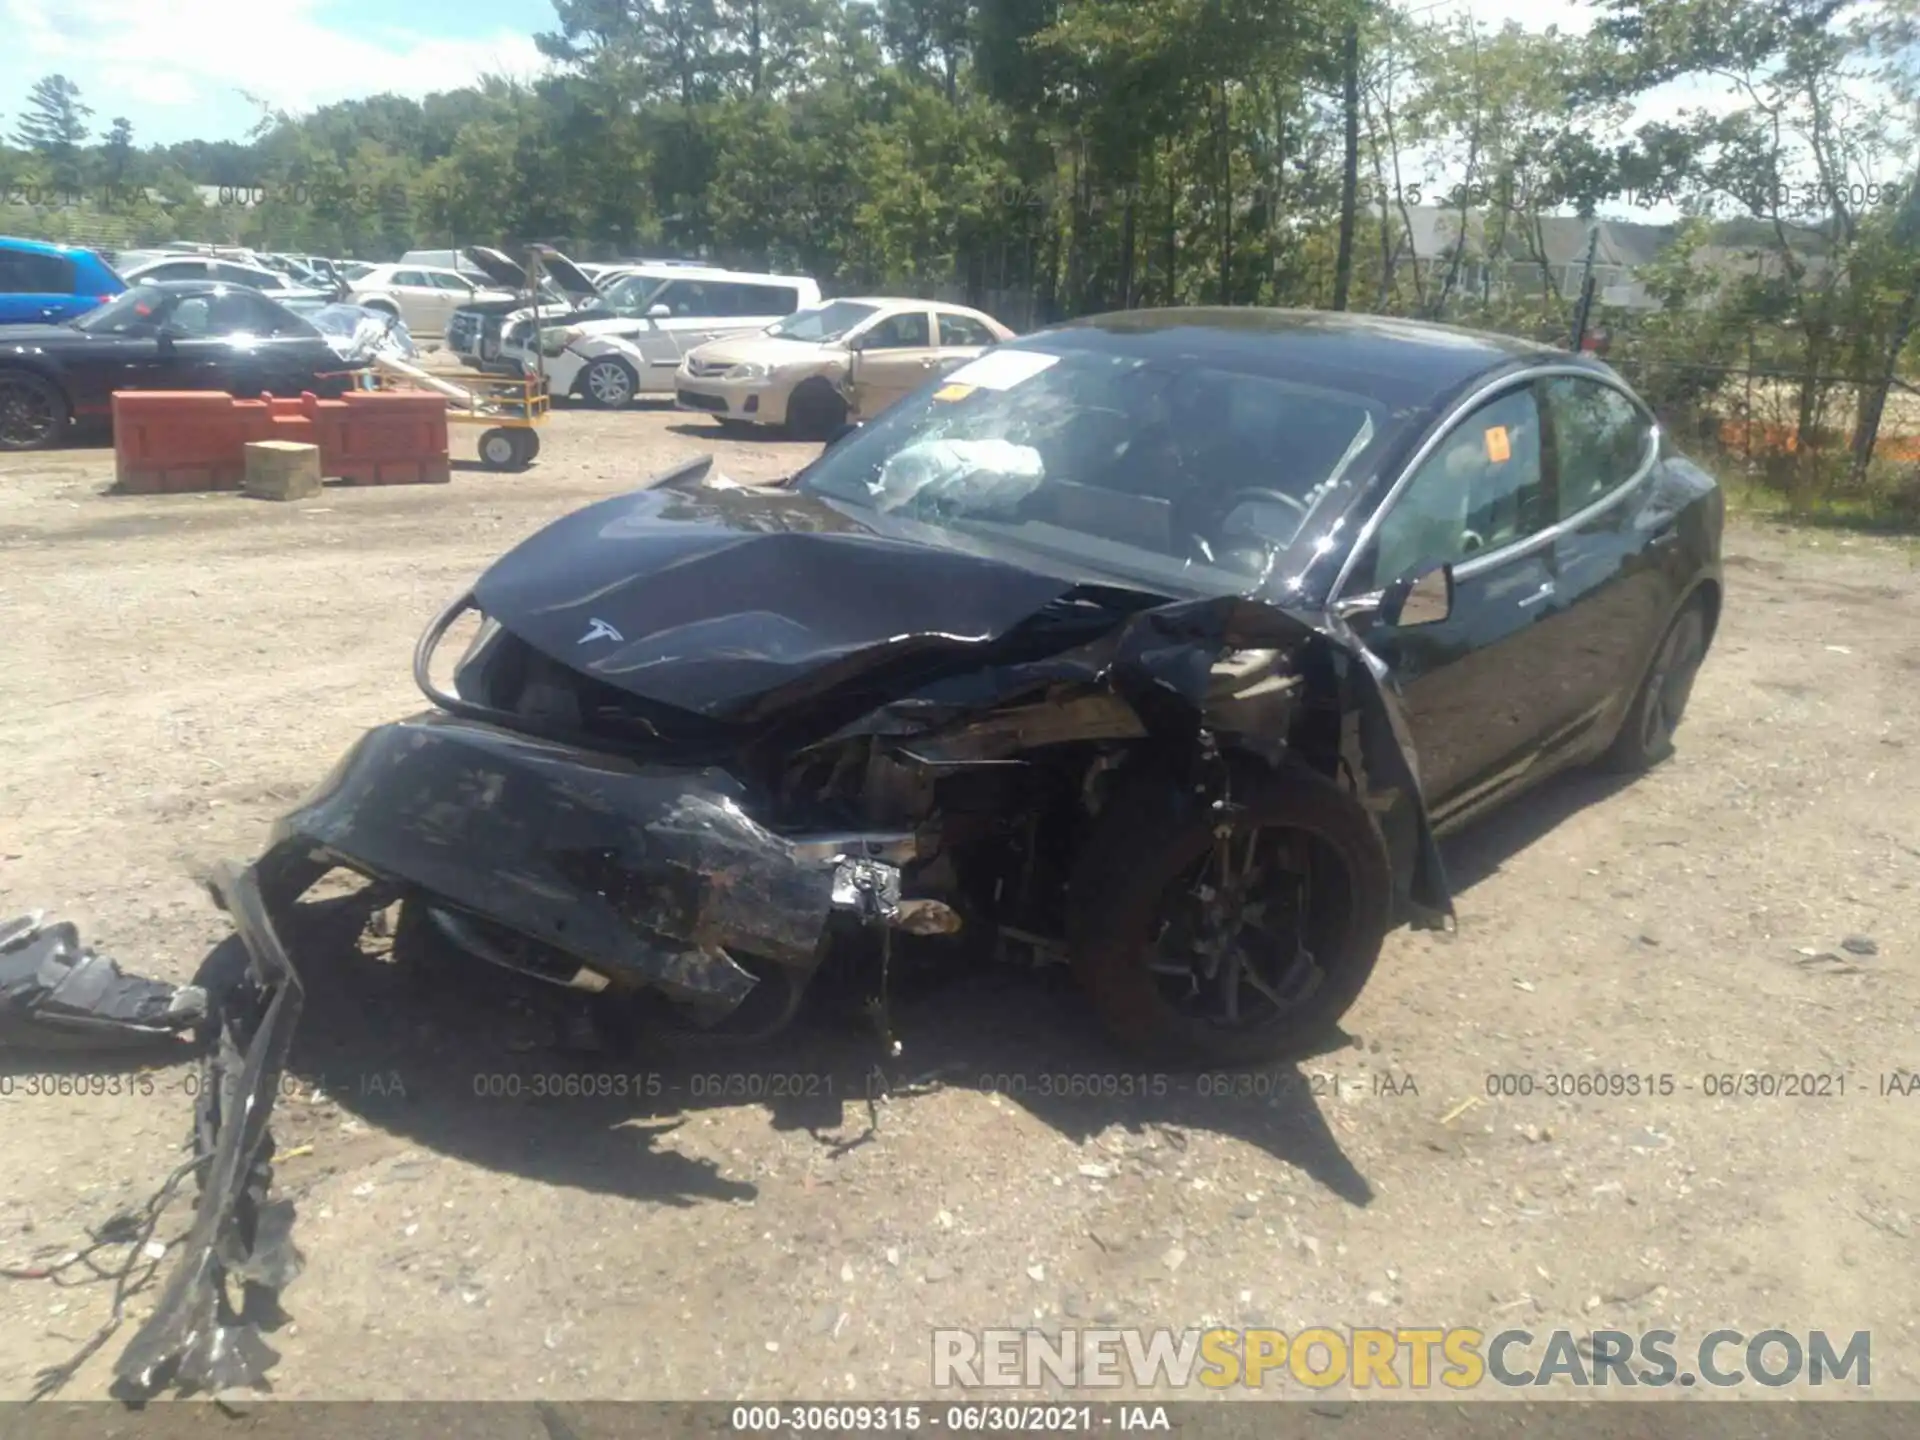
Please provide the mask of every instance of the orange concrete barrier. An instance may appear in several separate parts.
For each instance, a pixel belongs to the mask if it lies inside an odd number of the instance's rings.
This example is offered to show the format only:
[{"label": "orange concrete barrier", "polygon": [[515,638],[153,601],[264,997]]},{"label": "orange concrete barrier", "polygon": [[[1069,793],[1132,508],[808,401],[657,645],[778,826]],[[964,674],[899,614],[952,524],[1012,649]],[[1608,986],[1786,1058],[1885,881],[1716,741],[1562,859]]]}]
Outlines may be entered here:
[{"label": "orange concrete barrier", "polygon": [[330,447],[326,438],[321,440],[326,472],[354,484],[443,483],[450,480],[446,400],[436,395],[381,392],[348,392],[338,403],[341,407]]},{"label": "orange concrete barrier", "polygon": [[323,474],[357,484],[444,483],[450,480],[446,402],[435,394],[351,393],[341,400],[323,400],[311,395],[238,399],[221,392],[116,392],[112,397],[116,458],[116,488],[125,493],[168,493],[239,489],[245,470],[245,445],[270,439],[318,446]]},{"label": "orange concrete barrier", "polygon": [[116,392],[112,397],[117,489],[129,493],[171,493],[239,489],[244,472],[244,453],[239,419],[230,396],[217,392]]}]

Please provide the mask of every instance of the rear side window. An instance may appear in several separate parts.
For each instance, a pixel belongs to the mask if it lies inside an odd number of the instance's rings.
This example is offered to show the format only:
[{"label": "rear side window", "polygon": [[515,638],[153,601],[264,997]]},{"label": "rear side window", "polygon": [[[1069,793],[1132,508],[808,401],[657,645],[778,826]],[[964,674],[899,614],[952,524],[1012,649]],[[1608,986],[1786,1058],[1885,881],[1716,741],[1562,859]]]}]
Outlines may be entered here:
[{"label": "rear side window", "polygon": [[259,271],[246,267],[223,264],[216,264],[210,267],[212,273],[211,278],[224,283],[246,286],[255,289],[277,287],[284,283],[281,277],[269,272]]},{"label": "rear side window", "polygon": [[743,317],[752,316],[782,317],[799,308],[798,292],[791,287],[742,284],[728,287],[737,293],[735,314]]},{"label": "rear side window", "polygon": [[140,278],[144,281],[159,281],[203,279],[207,277],[207,264],[201,261],[180,261],[163,264],[143,273]]},{"label": "rear side window", "polygon": [[988,346],[998,343],[995,336],[979,321],[970,316],[942,313],[938,317],[941,346]]},{"label": "rear side window", "polygon": [[0,293],[53,294],[72,294],[74,268],[71,262],[63,258],[0,248]]},{"label": "rear side window", "polygon": [[1579,377],[1563,376],[1545,381],[1545,397],[1553,423],[1558,489],[1558,515],[1562,520],[1589,506],[1638,475],[1649,458],[1652,441],[1652,424],[1625,395],[1608,385]]},{"label": "rear side window", "polygon": [[389,283],[396,286],[422,288],[432,288],[426,274],[416,270],[398,270],[392,273]]}]

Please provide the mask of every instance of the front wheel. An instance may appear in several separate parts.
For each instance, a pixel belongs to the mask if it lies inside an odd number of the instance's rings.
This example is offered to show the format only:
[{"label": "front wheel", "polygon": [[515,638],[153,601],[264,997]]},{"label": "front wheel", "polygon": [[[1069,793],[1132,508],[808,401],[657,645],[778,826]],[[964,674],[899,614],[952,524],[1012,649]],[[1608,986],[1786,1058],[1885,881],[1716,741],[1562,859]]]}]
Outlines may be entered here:
[{"label": "front wheel", "polygon": [[620,409],[630,404],[638,390],[637,376],[625,362],[616,358],[601,358],[590,363],[580,377],[580,391],[591,406],[604,409]]},{"label": "front wheel", "polygon": [[1357,998],[1374,969],[1392,906],[1391,866],[1378,830],[1362,806],[1340,786],[1303,768],[1237,779],[1232,818],[1224,822],[1187,786],[1157,772],[1141,772],[1119,790],[1077,862],[1069,893],[1068,935],[1075,972],[1107,1026],[1125,1045],[1148,1058],[1191,1067],[1255,1065],[1297,1056],[1322,1039]]},{"label": "front wheel", "polygon": [[787,428],[795,438],[805,440],[825,440],[844,424],[849,414],[846,400],[824,379],[814,378],[804,382],[796,388],[789,401]]},{"label": "front wheel", "polygon": [[68,424],[69,410],[64,396],[58,388],[42,377],[23,370],[0,371],[0,451],[25,451],[49,448],[63,437]]},{"label": "front wheel", "polygon": [[1702,603],[1695,599],[1674,619],[1655,653],[1654,660],[1622,724],[1620,732],[1603,759],[1604,768],[1629,775],[1645,771],[1673,754],[1673,737],[1681,721],[1708,644],[1707,617]]}]

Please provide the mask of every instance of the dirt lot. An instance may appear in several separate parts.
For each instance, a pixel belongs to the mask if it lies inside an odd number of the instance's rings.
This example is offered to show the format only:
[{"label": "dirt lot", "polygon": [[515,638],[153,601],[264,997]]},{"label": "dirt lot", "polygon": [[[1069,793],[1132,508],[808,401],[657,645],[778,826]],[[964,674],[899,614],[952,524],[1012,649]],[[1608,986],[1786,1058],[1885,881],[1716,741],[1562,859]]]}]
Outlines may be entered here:
[{"label": "dirt lot", "polygon": [[[1915,1069],[1920,835],[1920,579],[1910,551],[1876,541],[1735,528],[1725,618],[1673,762],[1628,788],[1572,777],[1445,847],[1460,899],[1457,935],[1398,935],[1347,1026],[1353,1043],[1305,1066],[1224,1083],[1131,1081],[1069,988],[1027,973],[985,974],[901,1007],[905,1051],[874,1082],[872,1038],[821,1018],[770,1055],[633,1063],[627,1100],[527,1099],[530,1077],[568,1068],[514,1012],[464,996],[427,997],[364,939],[351,895],[321,903],[293,937],[313,993],[277,1128],[308,1270],[287,1293],[278,1393],[331,1398],[914,1396],[928,1391],[932,1327],[1104,1324],[1444,1325],[1873,1332],[1874,1393],[1920,1397],[1920,1099],[1883,1095],[1884,1077]],[[646,411],[556,414],[537,470],[514,478],[461,469],[450,487],[340,491],[287,507],[223,497],[112,498],[107,451],[9,458],[1,468],[0,915],[47,906],[127,964],[182,981],[226,930],[197,881],[217,858],[253,856],[268,826],[366,726],[420,707],[407,673],[412,643],[433,612],[501,549],[560,513],[713,447],[740,478],[773,476],[807,457],[808,447],[715,441],[701,422]],[[18,1056],[1,1106],[0,1265],[60,1253],[119,1208],[142,1200],[180,1158],[189,1067],[155,1072],[150,1094],[78,1097],[25,1094]],[[105,1285],[0,1281],[0,1393],[15,1397],[105,1318]],[[1550,1098],[1548,1074],[1594,1070],[1675,1079],[1668,1096]],[[1844,1075],[1844,1096],[1711,1097],[1716,1075]],[[83,1370],[68,1394],[100,1395],[125,1332]],[[1535,1094],[1488,1099],[1489,1077],[1535,1076]],[[1075,1097],[1088,1081],[1132,1098]]]}]

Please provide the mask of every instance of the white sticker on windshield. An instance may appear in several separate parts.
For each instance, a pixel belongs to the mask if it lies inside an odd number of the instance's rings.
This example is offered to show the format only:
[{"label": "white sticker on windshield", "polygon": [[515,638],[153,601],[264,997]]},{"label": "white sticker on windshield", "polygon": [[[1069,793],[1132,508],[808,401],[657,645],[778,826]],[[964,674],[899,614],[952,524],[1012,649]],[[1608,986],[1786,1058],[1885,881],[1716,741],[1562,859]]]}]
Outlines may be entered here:
[{"label": "white sticker on windshield", "polygon": [[987,353],[949,373],[946,378],[948,385],[964,385],[995,390],[1008,390],[1058,363],[1060,356],[1035,351],[1001,350]]}]

